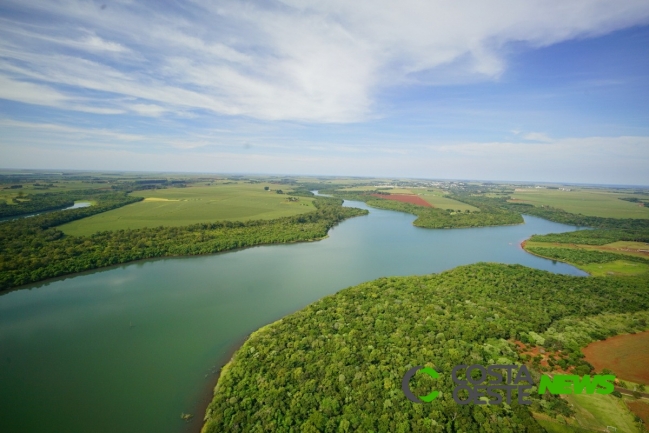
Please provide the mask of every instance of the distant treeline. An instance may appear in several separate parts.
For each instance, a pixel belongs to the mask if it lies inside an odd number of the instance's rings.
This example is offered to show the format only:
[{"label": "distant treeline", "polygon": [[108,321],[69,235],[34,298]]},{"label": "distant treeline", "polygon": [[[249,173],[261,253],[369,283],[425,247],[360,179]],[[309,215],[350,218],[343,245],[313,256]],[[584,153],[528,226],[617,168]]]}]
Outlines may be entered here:
[{"label": "distant treeline", "polygon": [[639,230],[595,229],[597,230],[581,230],[556,234],[534,235],[528,240],[536,242],[561,243],[570,243],[586,245],[604,245],[615,242],[620,241],[649,242],[649,229]]},{"label": "distant treeline", "polygon": [[75,201],[96,195],[101,192],[97,190],[79,190],[75,191],[55,192],[48,193],[30,194],[21,195],[12,199],[13,204],[8,204],[4,201],[0,199],[0,217],[18,216],[20,215],[40,212],[68,207],[73,205]]},{"label": "distant treeline", "polygon": [[[206,416],[205,433],[232,431],[367,432],[544,432],[530,412],[541,412],[553,417],[569,417],[575,412],[561,396],[532,394],[532,406],[519,406],[514,395],[511,405],[457,405],[452,397],[451,369],[458,364],[519,364],[527,361],[537,382],[541,371],[549,371],[535,359],[519,354],[512,339],[563,350],[553,356],[552,364],[571,369],[573,374],[584,375],[592,373],[592,366],[584,360],[580,348],[596,338],[647,329],[649,298],[647,277],[577,277],[554,274],[517,265],[487,264],[481,263],[427,276],[383,278],[340,291],[253,333],[222,371]],[[424,375],[416,375],[410,383],[415,395],[425,395],[435,388],[442,395],[428,404],[412,404],[401,391],[401,378],[412,366],[430,366],[440,373],[440,378],[433,380]]]},{"label": "distant treeline", "polygon": [[346,218],[366,214],[365,210],[342,207],[342,200],[320,198],[315,201],[316,211],[291,217],[269,220],[241,222],[220,222],[209,224],[198,224],[182,227],[162,227],[100,232],[88,237],[66,236],[55,226],[137,201],[143,198],[128,196],[122,193],[100,195],[96,206],[52,213],[0,224],[0,290],[59,276],[136,260],[156,257],[204,254],[263,244],[296,242],[323,238],[332,226]]},{"label": "distant treeline", "polygon": [[560,223],[583,227],[588,227],[606,229],[618,229],[635,231],[638,230],[649,230],[649,219],[611,218],[597,217],[571,213],[564,210],[548,206],[540,207],[522,203],[509,203],[505,202],[501,205],[506,208],[526,214],[539,217]]}]

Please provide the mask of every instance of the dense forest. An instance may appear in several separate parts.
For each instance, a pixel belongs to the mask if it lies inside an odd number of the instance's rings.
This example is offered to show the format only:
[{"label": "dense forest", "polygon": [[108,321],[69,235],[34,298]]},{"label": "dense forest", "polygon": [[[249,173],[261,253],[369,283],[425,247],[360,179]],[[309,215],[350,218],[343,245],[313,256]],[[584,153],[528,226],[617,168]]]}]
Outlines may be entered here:
[{"label": "dense forest", "polygon": [[423,207],[407,203],[373,197],[378,191],[359,192],[339,191],[334,191],[335,196],[351,200],[363,201],[373,207],[410,213],[419,217],[412,223],[417,227],[438,229],[453,228],[462,228],[520,224],[524,222],[520,213],[499,207],[492,202],[473,198],[469,196],[448,196],[479,208],[481,212],[462,213],[454,213],[445,209]]},{"label": "dense forest", "polygon": [[[588,374],[592,369],[578,350],[594,338],[647,329],[647,316],[640,312],[649,309],[648,277],[578,277],[559,275],[515,265],[479,263],[428,276],[383,278],[343,290],[253,333],[222,371],[206,416],[205,433],[232,431],[339,432],[365,431],[384,432],[543,432],[529,411],[543,412],[551,416],[568,416],[573,412],[565,400],[549,394],[533,394],[533,405],[458,405],[452,400],[450,370],[457,364],[520,363],[529,360],[516,350],[513,339],[562,349],[561,364],[579,374]],[[429,366],[441,373],[441,378],[434,381],[424,375],[415,376],[410,384],[416,395],[424,395],[434,389],[442,392],[442,396],[428,404],[412,404],[401,392],[401,378],[407,370],[416,365]],[[589,320],[586,326],[573,326],[601,313],[606,313],[607,320]],[[538,380],[538,370],[532,362],[533,373]]]},{"label": "dense forest", "polygon": [[643,230],[635,230],[598,229],[594,230],[581,230],[556,234],[538,235],[533,236],[528,240],[537,242],[558,243],[570,243],[586,245],[604,245],[618,241],[649,242],[649,229]]},{"label": "dense forest", "polygon": [[365,210],[342,207],[342,200],[336,199],[320,198],[315,201],[316,211],[305,214],[277,219],[242,222],[220,222],[208,224],[198,224],[182,227],[163,227],[99,232],[89,237],[80,237],[65,235],[54,226],[142,199],[119,193],[100,195],[96,206],[59,212],[7,222],[0,225],[0,290],[57,276],[153,257],[204,254],[263,244],[282,243],[312,240],[325,237],[332,226],[346,218],[366,214]]}]

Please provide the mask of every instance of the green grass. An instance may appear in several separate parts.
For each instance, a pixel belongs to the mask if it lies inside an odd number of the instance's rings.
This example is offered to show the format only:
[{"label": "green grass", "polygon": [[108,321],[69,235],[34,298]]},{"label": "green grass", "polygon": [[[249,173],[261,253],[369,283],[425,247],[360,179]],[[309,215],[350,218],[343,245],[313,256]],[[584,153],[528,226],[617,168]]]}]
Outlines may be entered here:
[{"label": "green grass", "polygon": [[[526,241],[525,248],[533,248],[537,247],[550,249],[555,248],[577,250],[597,251],[607,253],[613,253],[618,254],[621,258],[625,256],[629,256],[646,258],[647,256],[640,251],[648,248],[647,244],[643,242],[620,241],[611,243],[604,245],[588,245],[564,243],[556,243],[532,241]],[[570,263],[573,265],[585,271],[594,276],[621,275],[637,275],[649,272],[649,265],[635,261],[621,259],[603,263]]]},{"label": "green grass", "polygon": [[[519,189],[511,196],[515,200],[536,205],[544,205],[559,208],[568,212],[590,216],[617,218],[636,218],[649,219],[649,207],[642,207],[634,203],[618,199],[622,197],[630,197],[635,195],[602,191],[582,190],[563,191],[559,190],[537,189]],[[649,196],[637,195],[640,199],[649,199]]]},{"label": "green grass", "polygon": [[420,196],[425,200],[432,205],[437,208],[445,209],[460,210],[463,212],[466,210],[470,210],[472,212],[478,212],[481,210],[476,207],[451,199],[447,197],[441,192],[433,192],[428,190],[423,192]]},{"label": "green grass", "polygon": [[[222,220],[241,221],[260,219],[273,219],[285,216],[290,216],[315,210],[311,198],[299,197],[299,202],[288,202],[289,194],[278,194],[273,191],[264,191],[264,184],[229,184],[210,186],[137,191],[131,195],[145,197],[144,201],[75,221],[61,226],[60,229],[66,234],[84,236],[100,231],[163,226],[181,226],[204,222],[213,222]],[[280,188],[276,185],[267,185],[274,189]]]},{"label": "green grass", "polygon": [[610,395],[590,394],[575,394],[571,395],[567,395],[566,399],[573,405],[576,412],[575,417],[578,421],[581,427],[594,430],[605,430],[607,426],[611,426],[616,427],[618,432],[633,433],[638,432],[633,420],[633,416],[621,399],[615,397]]},{"label": "green grass", "polygon": [[541,419],[537,418],[538,423],[549,433],[590,433],[594,431],[592,430],[583,428],[575,426],[563,424],[553,421],[546,419]]},{"label": "green grass", "polygon": [[590,274],[594,276],[619,275],[637,275],[645,273],[649,271],[649,265],[643,263],[631,262],[623,260],[615,260],[617,261],[599,264],[589,264],[575,265],[577,266]]}]

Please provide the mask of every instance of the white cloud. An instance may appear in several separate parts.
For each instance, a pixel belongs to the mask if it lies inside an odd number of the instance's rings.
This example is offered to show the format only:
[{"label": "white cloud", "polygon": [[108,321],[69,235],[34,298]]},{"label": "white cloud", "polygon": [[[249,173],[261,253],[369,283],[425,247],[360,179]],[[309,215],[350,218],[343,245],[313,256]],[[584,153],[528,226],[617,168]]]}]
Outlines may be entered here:
[{"label": "white cloud", "polygon": [[525,134],[522,138],[526,140],[532,141],[545,142],[551,142],[554,140],[551,138],[543,133],[533,132],[532,132]]},{"label": "white cloud", "polygon": [[[377,92],[395,84],[414,81],[441,84],[458,80],[497,79],[508,66],[503,50],[509,42],[524,42],[536,48],[579,37],[588,37],[647,22],[649,15],[649,3],[645,0],[472,0],[440,1],[408,0],[395,1],[379,0],[278,1],[272,2],[194,1],[181,8],[166,8],[162,2],[109,2],[104,10],[97,3],[68,0],[55,2],[31,0],[5,1],[5,7],[22,12],[13,19],[4,18],[0,31],[0,72],[23,84],[23,92],[3,89],[2,98],[69,109],[98,106],[100,110],[131,111],[144,116],[159,116],[169,112],[197,109],[228,115],[242,115],[262,119],[285,119],[309,122],[354,122],[374,117]],[[19,16],[46,16],[49,24]],[[68,99],[78,99],[82,93],[86,100],[69,105]],[[122,103],[124,97],[138,99],[135,104]],[[104,92],[89,98],[86,90]]]}]

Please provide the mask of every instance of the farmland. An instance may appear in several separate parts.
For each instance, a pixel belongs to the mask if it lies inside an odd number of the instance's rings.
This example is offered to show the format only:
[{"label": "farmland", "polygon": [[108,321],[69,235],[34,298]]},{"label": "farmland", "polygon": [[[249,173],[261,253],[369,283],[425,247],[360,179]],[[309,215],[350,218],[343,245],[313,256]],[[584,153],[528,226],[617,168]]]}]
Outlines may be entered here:
[{"label": "farmland", "polygon": [[625,193],[618,193],[601,190],[593,190],[575,189],[568,191],[557,189],[516,189],[510,201],[532,204],[536,206],[549,206],[562,209],[568,212],[590,216],[617,218],[649,218],[649,208],[639,204],[619,199],[633,197],[643,200],[649,198],[649,196]]},{"label": "farmland", "polygon": [[362,186],[360,187],[355,187],[345,188],[340,191],[359,192],[381,190],[381,192],[389,193],[391,195],[416,195],[434,207],[440,209],[465,212],[467,210],[474,212],[478,212],[481,210],[474,206],[449,198],[442,190],[417,188],[377,188],[373,186]]},{"label": "farmland", "polygon": [[643,332],[641,333],[619,335],[605,340],[592,343],[583,349],[587,361],[593,365],[597,371],[607,368],[613,371],[618,378],[635,382],[649,385],[649,371],[646,366],[649,365],[649,332]]},{"label": "farmland", "polygon": [[635,426],[633,420],[633,416],[626,407],[623,401],[611,395],[607,395],[593,394],[589,395],[583,394],[574,394],[565,396],[566,400],[573,405],[576,412],[575,417],[580,427],[588,429],[592,431],[606,431],[607,426],[615,427],[620,432],[637,432],[638,430]]},{"label": "farmland", "polygon": [[478,212],[481,210],[474,206],[449,198],[440,191],[428,190],[421,193],[421,197],[436,208],[447,209],[464,212],[468,210],[472,212]]},{"label": "farmland", "polygon": [[59,228],[65,233],[78,236],[91,234],[100,231],[165,226],[185,226],[191,224],[223,220],[236,221],[245,221],[257,219],[273,219],[286,216],[290,216],[314,210],[312,199],[301,197],[295,202],[288,201],[288,194],[276,194],[276,185],[269,191],[264,191],[264,184],[255,184],[234,183],[205,186],[137,191],[132,193],[133,196],[144,197],[144,201],[63,225]]}]

